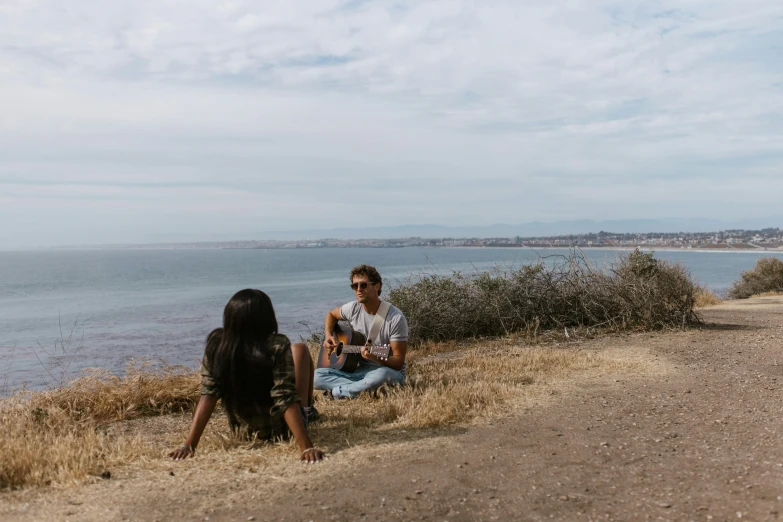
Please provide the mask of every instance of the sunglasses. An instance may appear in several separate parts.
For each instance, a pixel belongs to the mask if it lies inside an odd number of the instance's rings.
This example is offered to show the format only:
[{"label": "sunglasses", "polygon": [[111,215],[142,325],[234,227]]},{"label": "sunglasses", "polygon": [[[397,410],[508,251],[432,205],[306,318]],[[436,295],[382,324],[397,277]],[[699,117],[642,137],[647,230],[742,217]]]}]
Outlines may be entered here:
[{"label": "sunglasses", "polygon": [[359,282],[361,283],[353,283],[349,286],[355,291],[360,288],[362,289],[366,289],[368,285],[374,284],[376,283]]}]

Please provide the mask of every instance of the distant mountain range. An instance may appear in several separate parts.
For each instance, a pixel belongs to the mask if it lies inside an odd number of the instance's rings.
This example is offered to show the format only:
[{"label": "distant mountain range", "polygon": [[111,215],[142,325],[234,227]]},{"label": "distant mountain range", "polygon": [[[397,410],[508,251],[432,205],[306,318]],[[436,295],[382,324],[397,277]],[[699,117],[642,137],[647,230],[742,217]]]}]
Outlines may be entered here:
[{"label": "distant mountain range", "polygon": [[382,239],[416,237],[429,238],[453,237],[458,238],[519,237],[538,237],[593,233],[602,231],[620,233],[643,233],[708,232],[732,229],[756,230],[771,227],[783,227],[783,216],[769,218],[728,221],[709,219],[665,219],[613,220],[605,221],[583,220],[552,222],[533,222],[516,225],[506,224],[497,224],[486,226],[451,226],[430,224],[381,227],[343,228],[259,232],[255,237],[246,239],[276,240],[327,239]]}]

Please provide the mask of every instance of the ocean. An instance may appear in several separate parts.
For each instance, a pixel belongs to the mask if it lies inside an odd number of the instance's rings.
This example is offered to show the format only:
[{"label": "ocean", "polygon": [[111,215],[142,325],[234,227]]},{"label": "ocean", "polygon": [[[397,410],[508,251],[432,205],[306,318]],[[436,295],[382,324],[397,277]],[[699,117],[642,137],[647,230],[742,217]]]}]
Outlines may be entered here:
[{"label": "ocean", "polygon": [[[98,367],[121,373],[130,361],[147,360],[196,367],[203,353],[203,341],[208,332],[221,325],[222,308],[236,291],[249,287],[258,288],[269,294],[276,309],[280,330],[295,341],[321,329],[325,311],[353,299],[347,274],[352,266],[365,263],[377,266],[384,279],[384,291],[415,273],[442,274],[482,271],[497,265],[518,266],[544,256],[551,260],[569,252],[557,249],[497,248],[350,248],[342,249],[112,250],[70,251],[0,252],[0,394],[21,388],[40,389],[78,375],[84,368]],[[656,251],[656,258],[682,262],[699,282],[716,291],[723,292],[762,255],[775,255],[783,259],[783,253],[681,251]],[[585,250],[590,260],[600,263],[619,255],[619,250]]]}]

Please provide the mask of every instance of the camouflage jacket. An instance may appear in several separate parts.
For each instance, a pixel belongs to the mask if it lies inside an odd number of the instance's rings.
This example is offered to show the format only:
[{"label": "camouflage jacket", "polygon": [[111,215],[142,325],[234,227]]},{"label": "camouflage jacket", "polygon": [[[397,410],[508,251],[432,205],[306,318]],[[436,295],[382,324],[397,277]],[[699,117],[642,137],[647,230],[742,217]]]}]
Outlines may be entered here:
[{"label": "camouflage jacket", "polygon": [[[250,434],[262,439],[269,439],[281,436],[285,437],[290,433],[282,415],[290,405],[302,402],[296,393],[294,365],[290,341],[285,335],[273,334],[268,341],[269,350],[272,361],[272,373],[273,383],[270,391],[271,405],[268,409],[263,408],[255,414],[245,427]],[[202,363],[201,376],[201,394],[220,398],[221,393],[209,367],[207,353],[205,353]]]}]

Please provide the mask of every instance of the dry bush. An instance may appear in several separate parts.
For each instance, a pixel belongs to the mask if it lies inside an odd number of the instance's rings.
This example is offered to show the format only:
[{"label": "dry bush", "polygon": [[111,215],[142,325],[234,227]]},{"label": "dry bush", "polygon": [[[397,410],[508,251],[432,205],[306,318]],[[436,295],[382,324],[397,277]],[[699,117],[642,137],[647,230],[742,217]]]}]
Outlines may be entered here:
[{"label": "dry bush", "polygon": [[745,299],[755,295],[770,292],[783,292],[783,260],[773,257],[762,257],[757,262],[753,269],[746,271],[741,274],[741,279],[735,282],[729,292],[729,296],[736,299]]},{"label": "dry bush", "polygon": [[694,309],[696,286],[683,266],[655,259],[652,253],[648,254],[635,250],[603,268],[593,267],[581,252],[576,251],[567,256],[558,256],[514,269],[495,268],[491,271],[468,276],[458,272],[449,276],[421,275],[411,277],[389,292],[389,300],[401,309],[408,320],[410,341],[413,345],[424,341],[496,336],[517,332],[537,333],[541,329],[561,329],[571,327],[631,328],[654,329],[683,326],[700,322]]},{"label": "dry bush", "polygon": [[716,294],[704,286],[699,285],[696,290],[694,306],[699,308],[704,307],[719,305],[723,302]]}]

